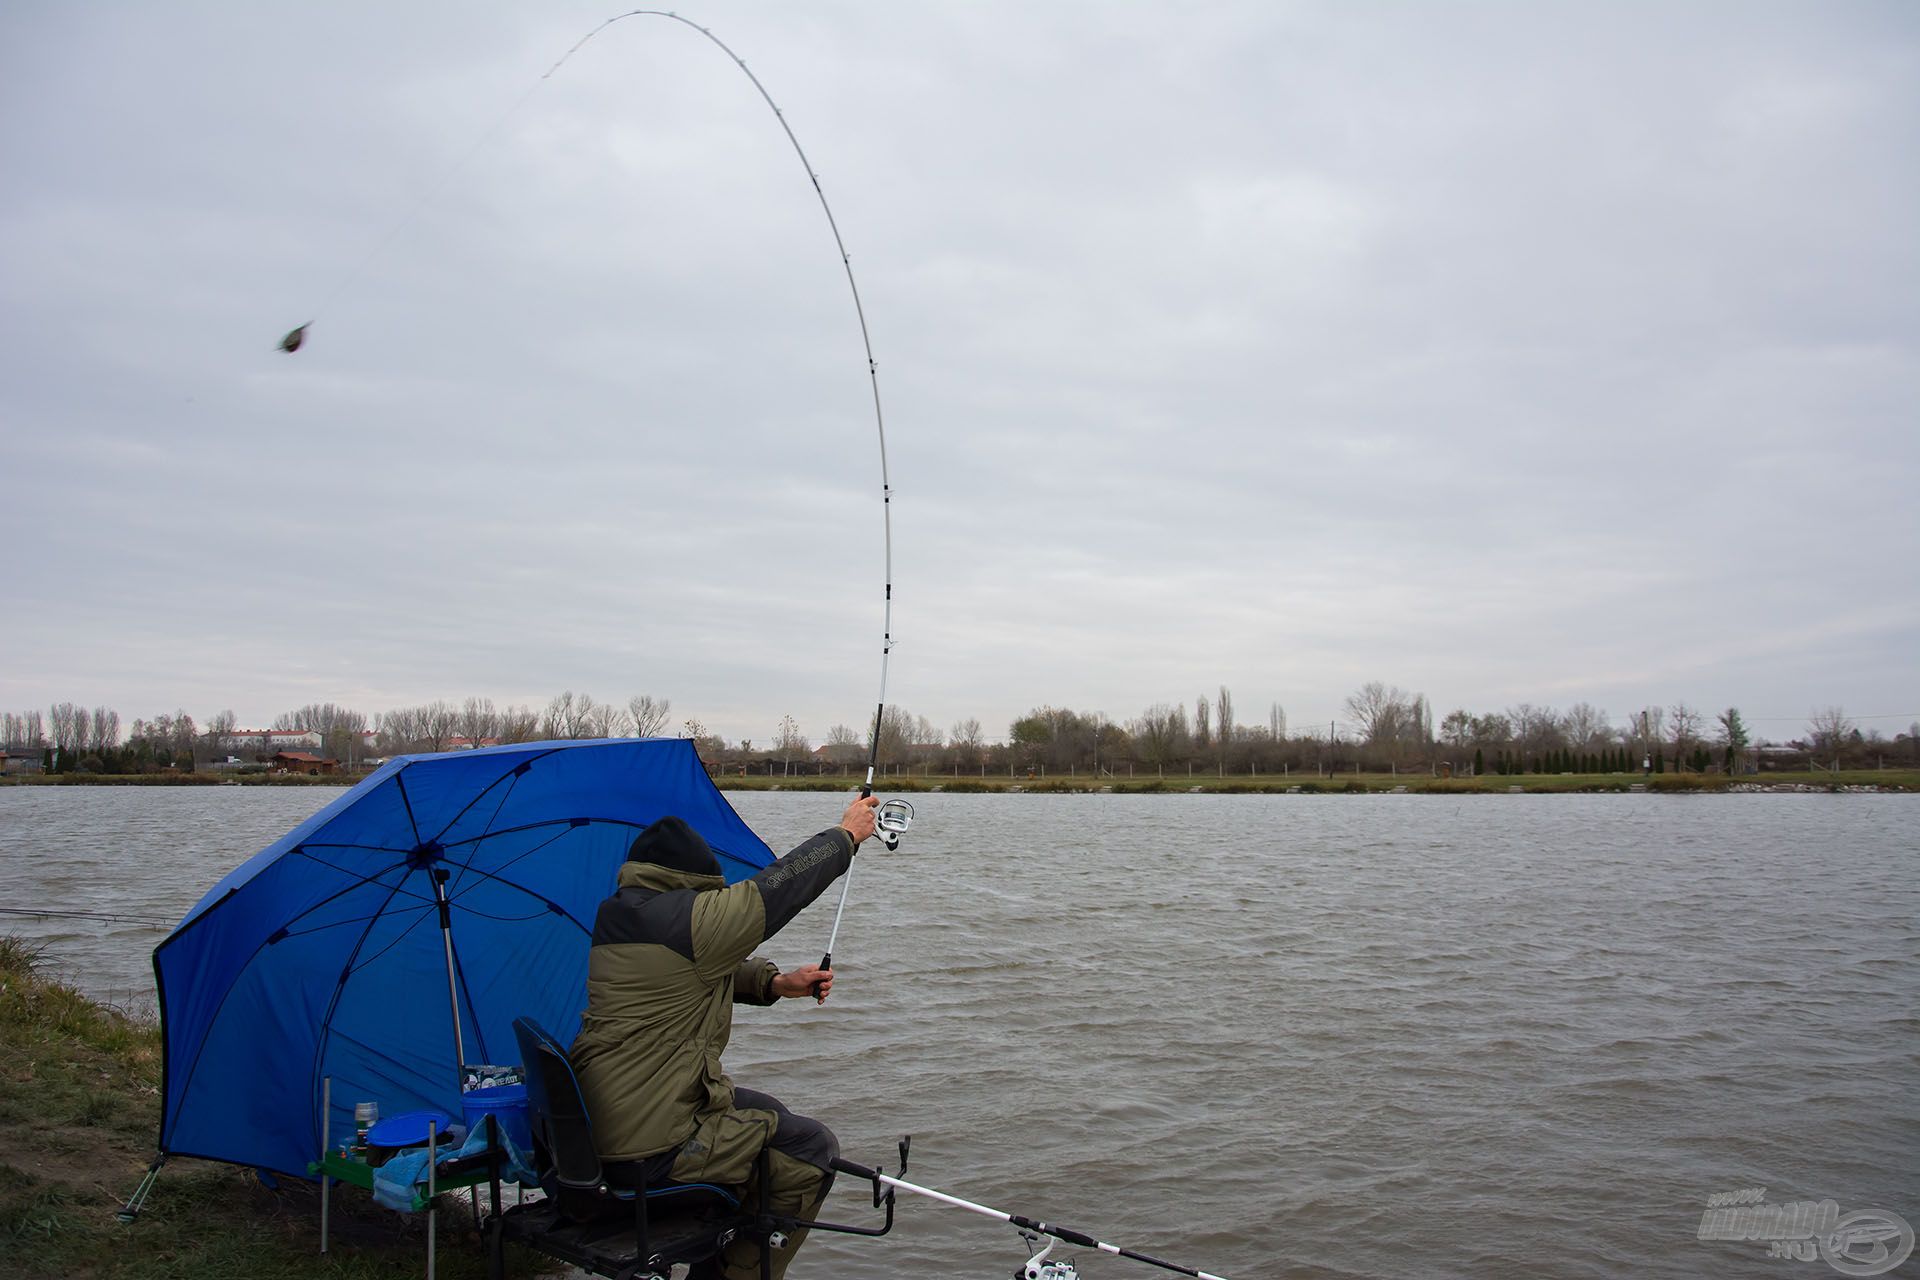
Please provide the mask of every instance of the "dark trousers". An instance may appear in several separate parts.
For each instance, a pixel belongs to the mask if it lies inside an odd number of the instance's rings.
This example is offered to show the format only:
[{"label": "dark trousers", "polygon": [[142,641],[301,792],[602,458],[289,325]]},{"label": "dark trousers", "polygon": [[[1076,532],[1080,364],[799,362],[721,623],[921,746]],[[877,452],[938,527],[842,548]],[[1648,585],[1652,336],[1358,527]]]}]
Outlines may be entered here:
[{"label": "dark trousers", "polygon": [[[758,1204],[758,1152],[769,1151],[768,1202],[772,1213],[803,1219],[814,1218],[833,1181],[831,1162],[838,1154],[838,1141],[822,1122],[796,1114],[771,1095],[735,1087],[733,1110],[708,1119],[682,1149],[650,1158],[644,1165],[649,1186],[670,1182],[700,1182],[743,1188],[747,1206]],[[761,1242],[739,1238],[717,1259],[694,1269],[689,1279],[759,1280]],[[780,1280],[807,1233],[802,1230],[787,1233],[786,1247],[773,1251],[772,1276]]]}]

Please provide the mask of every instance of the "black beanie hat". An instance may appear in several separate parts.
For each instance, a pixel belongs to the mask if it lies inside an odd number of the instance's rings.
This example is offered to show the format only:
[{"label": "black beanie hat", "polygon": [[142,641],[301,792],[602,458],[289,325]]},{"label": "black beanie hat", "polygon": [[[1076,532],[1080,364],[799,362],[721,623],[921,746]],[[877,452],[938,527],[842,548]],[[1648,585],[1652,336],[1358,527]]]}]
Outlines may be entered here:
[{"label": "black beanie hat", "polygon": [[655,821],[637,836],[630,847],[626,860],[653,864],[670,869],[699,875],[720,876],[723,872],[706,840],[683,820],[673,815]]}]

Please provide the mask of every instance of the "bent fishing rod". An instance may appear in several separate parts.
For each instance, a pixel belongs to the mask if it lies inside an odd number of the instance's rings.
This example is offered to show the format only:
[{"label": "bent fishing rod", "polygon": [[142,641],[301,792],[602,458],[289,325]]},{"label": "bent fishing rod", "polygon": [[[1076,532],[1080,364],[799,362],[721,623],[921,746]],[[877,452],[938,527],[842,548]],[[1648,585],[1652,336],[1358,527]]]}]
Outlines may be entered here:
[{"label": "bent fishing rod", "polygon": [[[869,326],[847,248],[819,177],[791,125],[763,83],[734,50],[705,27],[670,11],[636,9],[607,19],[585,34],[481,137],[483,142],[523,105],[541,83],[551,79],[570,59],[602,32],[617,23],[633,17],[663,17],[697,32],[727,56],[748,79],[775,117],[807,175],[828,224],[848,284],[860,332],[872,400],[880,462],[884,557],[883,594],[883,637],[879,696],[874,716],[865,779],[859,793],[863,799],[873,793],[883,727],[892,636],[893,568],[891,533],[891,490],[884,416]],[[894,850],[912,822],[913,808],[907,801],[895,799],[879,807],[875,823],[885,848]],[[829,969],[852,878],[849,867],[820,969]],[[290,354],[300,350],[313,323],[311,319],[284,335],[278,349]],[[399,234],[396,228],[374,252]],[[815,986],[816,1000],[825,1000],[819,984]],[[413,220],[411,212],[401,225]]]},{"label": "bent fishing rod", "polygon": [[882,1186],[916,1194],[961,1209],[1011,1224],[1030,1240],[1048,1242],[1016,1276],[1016,1280],[1074,1280],[1078,1273],[1070,1262],[1046,1262],[1054,1242],[1092,1249],[1200,1280],[1227,1280],[1221,1276],[1097,1239],[1090,1234],[1068,1227],[997,1209],[885,1174],[881,1170],[836,1157],[832,1167],[874,1184],[877,1202]]},{"label": "bent fishing rod", "polygon": [[[891,494],[884,415],[870,330],[849,254],[818,175],[792,127],[766,87],[736,52],[708,29],[672,12],[640,9],[612,17],[588,33],[542,77],[548,78],[601,31],[626,18],[644,16],[665,17],[695,30],[728,56],[749,80],[778,121],[798,160],[806,171],[833,238],[849,288],[861,336],[871,394],[880,462],[884,557],[883,634],[879,696],[874,714],[865,779],[859,792],[861,798],[872,796],[883,729],[892,638],[893,571],[891,533]],[[876,818],[877,833],[888,851],[895,849],[912,822],[912,804],[895,798],[880,806]],[[823,971],[831,968],[832,956],[853,876],[851,865],[845,877],[828,943],[819,966]],[[824,1001],[823,983],[814,984],[816,1003]]]}]

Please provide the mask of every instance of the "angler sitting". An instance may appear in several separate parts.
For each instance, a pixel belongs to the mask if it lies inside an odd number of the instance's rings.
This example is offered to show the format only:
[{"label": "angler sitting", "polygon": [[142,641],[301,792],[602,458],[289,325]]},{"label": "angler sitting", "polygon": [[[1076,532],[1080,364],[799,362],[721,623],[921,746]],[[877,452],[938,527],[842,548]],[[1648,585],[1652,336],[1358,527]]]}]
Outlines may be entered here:
[{"label": "angler sitting", "polygon": [[[735,1003],[770,1005],[782,997],[827,996],[833,974],[810,963],[786,972],[751,953],[850,869],[855,850],[875,829],[875,798],[853,802],[840,821],[746,880],[728,886],[707,842],[680,818],[662,818],[634,839],[613,896],[601,903],[594,926],[583,1024],[569,1054],[593,1119],[596,1144],[605,1163],[634,1162],[649,1186],[675,1181],[749,1187],[760,1151],[769,1150],[769,1208],[774,1214],[813,1219],[831,1184],[838,1142],[823,1123],[797,1115],[769,1095],[735,1087],[721,1069]],[[714,1268],[694,1274],[745,1280],[760,1276],[759,1241],[743,1237],[731,1243]],[[772,1276],[781,1278],[805,1233],[799,1230],[772,1259]]]}]

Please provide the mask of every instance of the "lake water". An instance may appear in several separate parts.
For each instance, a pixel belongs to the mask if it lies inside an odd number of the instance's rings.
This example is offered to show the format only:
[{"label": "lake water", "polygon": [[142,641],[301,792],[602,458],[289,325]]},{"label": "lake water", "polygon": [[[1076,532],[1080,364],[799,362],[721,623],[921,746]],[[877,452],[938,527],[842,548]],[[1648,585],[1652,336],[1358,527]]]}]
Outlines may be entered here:
[{"label": "lake water", "polygon": [[[892,1167],[895,1139],[915,1135],[909,1179],[1229,1277],[1807,1277],[1839,1274],[1825,1263],[1767,1257],[1764,1243],[1697,1240],[1707,1196],[1762,1187],[1771,1203],[1808,1199],[1920,1217],[1920,798],[1894,795],[1590,796],[930,796],[901,851],[861,855],[836,953],[839,982],[831,1002],[739,1011],[730,1073],[830,1123],[851,1158]],[[333,790],[0,788],[0,905],[177,918],[224,872],[339,793]],[[894,1234],[878,1243],[815,1235],[794,1276],[1005,1278],[1025,1257],[1011,1227],[906,1196]],[[150,950],[162,935],[135,925],[6,917],[0,928],[44,940],[51,963],[87,989],[123,1003],[151,1002]],[[778,851],[838,818],[836,796],[744,793],[730,798]],[[831,924],[831,893],[765,949],[787,966],[818,958]],[[1167,1274],[1088,1251],[1071,1251],[1086,1278]],[[847,1192],[830,1203],[841,1220],[867,1221],[867,1201]]]}]

